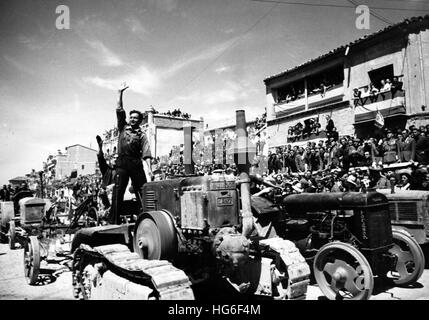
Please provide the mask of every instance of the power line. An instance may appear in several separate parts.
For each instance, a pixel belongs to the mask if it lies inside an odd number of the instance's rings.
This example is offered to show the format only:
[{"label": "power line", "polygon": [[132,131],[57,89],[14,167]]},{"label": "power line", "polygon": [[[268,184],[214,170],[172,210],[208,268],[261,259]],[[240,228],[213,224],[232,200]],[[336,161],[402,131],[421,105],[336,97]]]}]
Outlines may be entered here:
[{"label": "power line", "polygon": [[207,65],[193,77],[183,86],[178,90],[179,92],[184,90],[202,74],[214,63],[220,59],[228,50],[230,48],[240,41],[241,39],[253,29],[266,17],[272,12],[275,7],[277,7],[277,4],[275,4],[261,17],[249,28],[243,33],[234,41],[229,45],[216,57]]},{"label": "power line", "polygon": [[[324,4],[314,3],[292,2],[288,1],[268,0],[251,0],[249,1],[253,2],[272,3],[288,5],[300,5],[304,6],[323,7],[327,7],[348,8],[355,8],[355,6],[346,5],[334,4]],[[385,10],[407,11],[417,12],[415,11],[429,11],[429,8],[411,9],[398,8],[388,7],[371,7],[373,6],[369,7],[372,9]]]}]

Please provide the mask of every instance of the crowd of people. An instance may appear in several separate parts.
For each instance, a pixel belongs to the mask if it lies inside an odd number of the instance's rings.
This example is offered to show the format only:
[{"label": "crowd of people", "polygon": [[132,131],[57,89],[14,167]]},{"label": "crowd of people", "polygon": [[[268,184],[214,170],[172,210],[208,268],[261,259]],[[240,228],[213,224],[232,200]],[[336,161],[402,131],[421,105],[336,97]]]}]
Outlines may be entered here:
[{"label": "crowd of people", "polygon": [[403,81],[402,83],[396,75],[392,78],[381,79],[378,83],[375,84],[371,82],[367,85],[360,88],[355,87],[353,90],[353,95],[354,105],[356,106],[359,104],[364,105],[368,98],[372,102],[376,101],[378,95],[383,94],[390,91],[394,95],[398,91],[402,91],[403,85]]},{"label": "crowd of people", "polygon": [[21,191],[26,190],[28,190],[28,186],[26,183],[22,183],[19,187],[17,184],[14,188],[10,185],[12,184],[4,185],[3,186],[1,190],[0,188],[0,201],[4,202],[7,201],[12,201],[14,197],[14,195]]},{"label": "crowd of people", "polygon": [[[402,130],[398,129],[394,130],[386,129],[383,136],[379,139],[371,138],[363,140],[347,136],[336,139],[332,136],[325,140],[321,140],[317,143],[309,142],[303,147],[289,145],[279,148],[274,152],[270,152],[268,160],[268,172],[266,176],[275,177],[280,182],[291,188],[296,185],[296,190],[301,190],[319,192],[346,190],[361,190],[368,187],[389,188],[393,185],[397,188],[428,190],[429,176],[427,169],[429,162],[429,125],[417,127],[413,126]],[[395,171],[395,167],[402,168]]]},{"label": "crowd of people", "polygon": [[186,119],[190,119],[192,114],[184,113],[178,108],[179,109],[175,109],[172,111],[168,110],[167,112],[160,113],[156,110],[154,110],[154,114],[158,114],[165,115],[172,117],[177,117]]}]

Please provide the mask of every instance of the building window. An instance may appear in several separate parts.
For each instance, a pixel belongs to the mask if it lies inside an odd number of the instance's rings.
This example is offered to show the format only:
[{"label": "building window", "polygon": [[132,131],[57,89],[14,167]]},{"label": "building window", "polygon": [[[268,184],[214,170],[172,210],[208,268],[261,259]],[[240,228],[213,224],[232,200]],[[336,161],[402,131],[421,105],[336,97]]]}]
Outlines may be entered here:
[{"label": "building window", "polygon": [[388,65],[368,72],[369,77],[370,81],[373,85],[373,86],[379,90],[382,90],[386,83],[391,83],[393,80],[394,75],[394,71],[393,64]]},{"label": "building window", "polygon": [[304,89],[305,87],[304,80],[300,80],[290,84],[280,87],[277,90],[277,103],[288,102],[303,98],[304,96]]},{"label": "building window", "polygon": [[[324,98],[325,93],[329,90],[343,85],[344,77],[344,69],[342,64],[340,64],[328,69],[318,73],[316,73],[306,78],[307,84],[307,95],[309,96],[317,94],[321,94]],[[288,103],[304,97],[305,87],[305,82],[303,78],[299,80],[294,82],[277,88],[277,103],[281,103],[285,102]]]},{"label": "building window", "polygon": [[83,171],[85,167],[85,166],[83,164],[81,167]]},{"label": "building window", "polygon": [[327,91],[336,87],[343,85],[344,77],[343,65],[338,65],[334,67],[319,73],[312,75],[307,78],[307,86],[308,96],[316,94],[322,94],[322,98]]}]

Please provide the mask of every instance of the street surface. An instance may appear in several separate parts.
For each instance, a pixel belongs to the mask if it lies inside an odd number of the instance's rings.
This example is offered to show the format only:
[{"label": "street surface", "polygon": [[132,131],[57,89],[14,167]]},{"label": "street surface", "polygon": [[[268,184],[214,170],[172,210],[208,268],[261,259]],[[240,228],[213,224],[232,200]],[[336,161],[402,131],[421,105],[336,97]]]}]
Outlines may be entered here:
[{"label": "street surface", "polygon": [[[72,292],[71,272],[65,272],[61,273],[56,277],[47,275],[39,278],[39,283],[35,286],[28,285],[24,276],[23,265],[23,249],[10,250],[8,244],[0,244],[0,300],[74,300]],[[426,268],[420,280],[412,288],[400,288],[396,287],[392,288],[383,288],[379,286],[375,288],[371,300],[429,300],[429,272],[428,263],[426,263]],[[308,287],[307,300],[324,300],[324,297],[317,286],[313,285]],[[425,248],[425,254],[426,260],[429,260],[428,248]]]}]

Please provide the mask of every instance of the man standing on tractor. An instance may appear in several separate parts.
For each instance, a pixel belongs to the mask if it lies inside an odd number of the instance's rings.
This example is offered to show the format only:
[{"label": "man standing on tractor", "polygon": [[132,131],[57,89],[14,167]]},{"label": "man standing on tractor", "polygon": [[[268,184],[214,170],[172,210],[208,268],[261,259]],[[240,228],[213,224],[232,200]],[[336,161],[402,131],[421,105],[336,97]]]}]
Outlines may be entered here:
[{"label": "man standing on tractor", "polygon": [[129,111],[129,123],[126,122],[126,115],[122,100],[123,92],[129,87],[124,83],[118,91],[119,95],[118,103],[116,111],[117,115],[119,137],[118,138],[118,157],[116,165],[116,179],[115,183],[117,191],[116,197],[113,197],[112,205],[113,213],[113,219],[112,223],[119,223],[119,220],[124,194],[130,177],[137,200],[141,200],[141,188],[147,181],[143,166],[145,161],[147,165],[148,175],[151,176],[151,166],[150,161],[152,157],[147,137],[139,127],[143,120],[143,116],[141,112],[136,110]]}]

